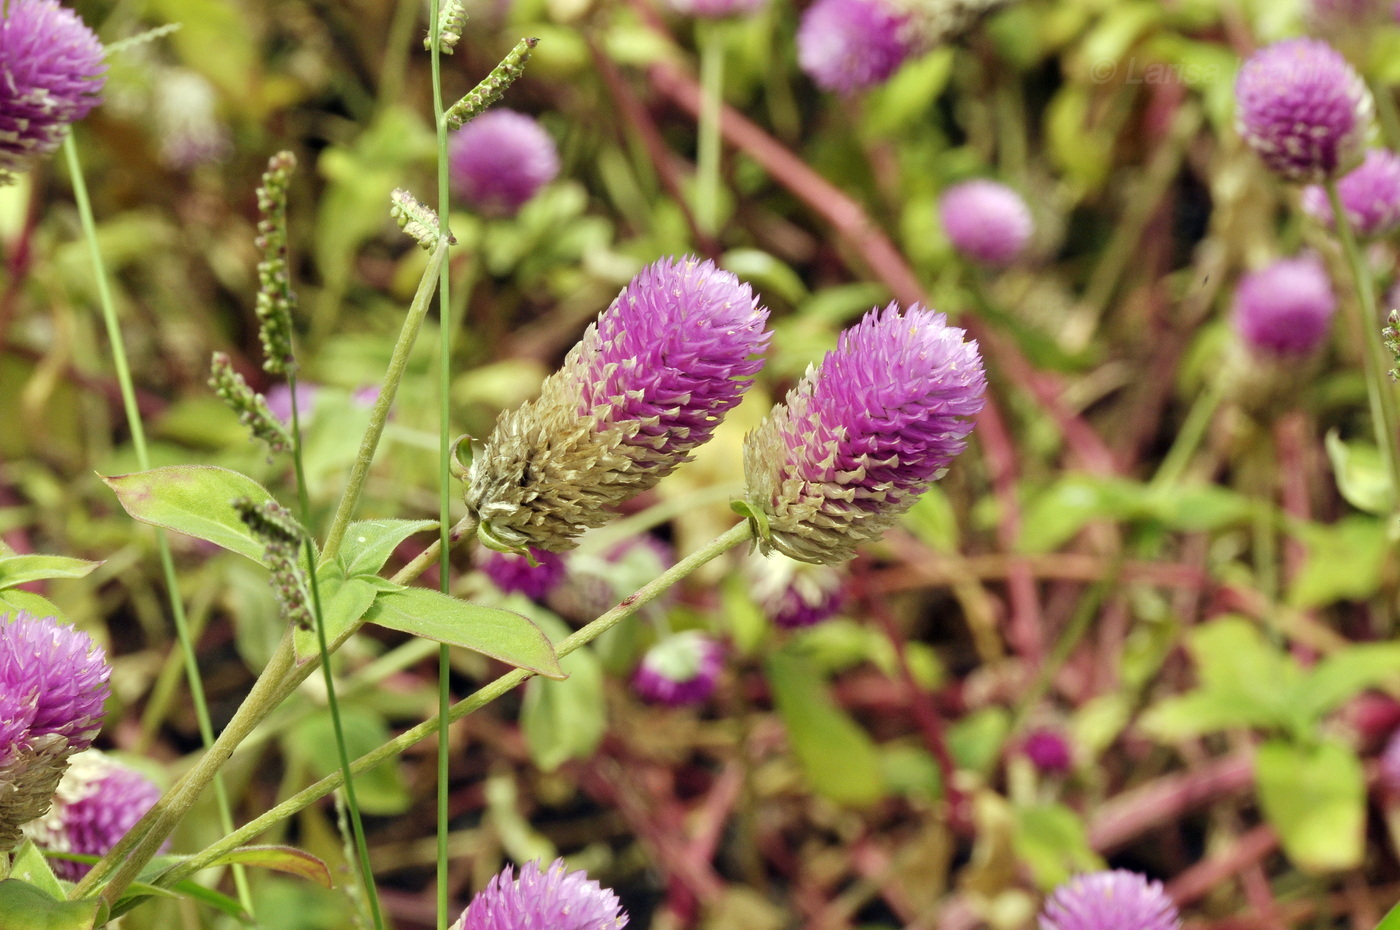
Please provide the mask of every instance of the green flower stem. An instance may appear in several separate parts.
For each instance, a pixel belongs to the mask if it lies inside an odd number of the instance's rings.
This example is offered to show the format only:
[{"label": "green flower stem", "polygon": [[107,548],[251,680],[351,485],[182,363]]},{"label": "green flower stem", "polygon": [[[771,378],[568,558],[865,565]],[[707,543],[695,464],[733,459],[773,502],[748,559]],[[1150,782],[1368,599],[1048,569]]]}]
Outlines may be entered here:
[{"label": "green flower stem", "polygon": [[1369,272],[1340,197],[1335,179],[1329,179],[1324,183],[1333,215],[1334,225],[1342,246],[1357,292],[1357,303],[1343,302],[1350,307],[1357,307],[1358,318],[1355,322],[1359,326],[1363,340],[1368,398],[1378,447],[1390,481],[1393,501],[1400,499],[1400,458],[1396,444],[1400,439],[1400,428],[1397,424],[1395,401],[1387,374],[1389,368],[1381,338],[1382,323],[1378,314],[1374,278]]},{"label": "green flower stem", "polygon": [[719,23],[697,22],[697,28],[701,57],[701,83],[702,95],[698,125],[696,195],[695,213],[697,225],[703,235],[712,236],[718,232],[719,220],[719,183],[721,144],[720,124],[724,81],[724,37]]},{"label": "green flower stem", "polygon": [[[559,657],[563,658],[589,643],[635,613],[675,583],[710,561],[751,538],[751,525],[746,521],[735,526],[660,575],[616,606],[561,642],[555,649]],[[155,884],[168,887],[212,865],[229,852],[252,840],[274,825],[294,815],[335,790],[342,783],[343,775],[335,773],[308,787],[159,877]],[[438,722],[435,718],[418,725],[351,763],[352,774],[358,775],[370,770],[438,732]],[[449,722],[461,719],[507,693],[531,676],[531,672],[515,669],[481,688],[467,698],[452,705],[447,716]]]},{"label": "green flower stem", "polygon": [[[442,262],[439,271],[439,463],[440,509],[438,546],[440,587],[441,593],[450,594],[450,532],[452,439],[450,421],[450,387],[452,335],[450,293],[450,263]],[[437,930],[448,930],[450,895],[448,868],[450,828],[449,805],[450,754],[447,716],[450,708],[450,650],[446,644],[439,647],[438,698],[438,762],[436,804],[436,894]],[[452,240],[448,224],[450,208],[449,195],[447,131],[441,84],[441,33],[440,0],[431,0],[430,58],[434,114],[437,139],[438,211],[442,242]],[[342,775],[350,782],[343,768]]]},{"label": "green flower stem", "polygon": [[1225,396],[1224,379],[1216,378],[1197,398],[1171,447],[1159,467],[1151,482],[1152,487],[1159,489],[1170,489],[1178,483],[1205,437],[1206,432]]},{"label": "green flower stem", "polygon": [[[92,264],[100,304],[128,425],[139,466],[143,471],[152,467],[119,322],[97,236],[96,225],[74,136],[71,131],[64,143],[65,154],[84,237]],[[194,644],[189,628],[174,562],[166,533],[157,527],[155,534],[163,576],[179,646],[182,653],[190,692],[202,741],[206,748],[212,745],[214,737]],[[232,825],[231,809],[227,792],[222,779],[215,779],[215,790],[221,828],[230,829]],[[248,914],[253,914],[251,896],[244,870],[240,865],[233,871],[240,904]]]},{"label": "green flower stem", "polygon": [[[313,619],[340,769],[345,778],[344,789],[363,884],[376,930],[384,930],[384,923],[353,779],[348,776],[350,764],[335,685],[324,621],[323,607],[316,572],[308,573]],[[292,422],[292,450],[298,498],[303,524],[310,520],[310,505],[305,475],[295,369],[288,373]],[[309,536],[303,540],[307,565],[315,565],[314,546]]]},{"label": "green flower stem", "polygon": [[448,248],[448,236],[442,235],[431,255],[400,332],[385,379],[371,413],[371,419],[364,435],[345,490],[335,514],[321,557],[321,565],[337,557],[345,533],[356,508],[413,346],[433,297]]}]

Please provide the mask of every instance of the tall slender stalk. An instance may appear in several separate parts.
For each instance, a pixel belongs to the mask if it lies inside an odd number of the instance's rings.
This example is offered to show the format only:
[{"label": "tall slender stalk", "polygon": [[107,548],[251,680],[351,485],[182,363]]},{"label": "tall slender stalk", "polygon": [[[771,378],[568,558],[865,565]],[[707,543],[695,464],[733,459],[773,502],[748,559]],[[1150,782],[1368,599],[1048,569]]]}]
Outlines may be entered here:
[{"label": "tall slender stalk", "polygon": [[[63,144],[84,237],[92,264],[100,304],[127,421],[139,467],[144,471],[152,468],[142,420],[137,403],[127,355],[97,235],[95,221],[73,131]],[[207,748],[213,744],[214,736],[196,653],[190,632],[171,549],[164,529],[156,528],[155,533],[163,577],[202,743]],[[231,807],[223,778],[215,778],[214,785],[221,829],[232,829]],[[253,914],[251,894],[243,868],[235,865],[234,876],[240,904],[248,914]]]},{"label": "tall slender stalk", "polygon": [[697,225],[704,236],[712,236],[717,233],[719,224],[719,185],[721,142],[720,124],[724,75],[724,37],[719,23],[699,22],[697,28],[701,58],[701,74],[702,98],[698,124],[696,196],[695,213]]}]

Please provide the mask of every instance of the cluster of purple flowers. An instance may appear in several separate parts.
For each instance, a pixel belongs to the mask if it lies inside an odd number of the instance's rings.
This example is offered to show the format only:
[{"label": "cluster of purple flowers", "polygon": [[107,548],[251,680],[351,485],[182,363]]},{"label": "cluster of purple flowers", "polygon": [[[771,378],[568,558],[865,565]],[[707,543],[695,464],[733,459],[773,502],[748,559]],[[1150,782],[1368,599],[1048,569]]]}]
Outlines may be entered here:
[{"label": "cluster of purple flowers", "polygon": [[0,853],[13,848],[20,838],[20,827],[46,812],[71,757],[90,747],[102,724],[110,671],[102,651],[84,634],[51,618],[37,618],[23,611],[13,615],[0,615]]}]

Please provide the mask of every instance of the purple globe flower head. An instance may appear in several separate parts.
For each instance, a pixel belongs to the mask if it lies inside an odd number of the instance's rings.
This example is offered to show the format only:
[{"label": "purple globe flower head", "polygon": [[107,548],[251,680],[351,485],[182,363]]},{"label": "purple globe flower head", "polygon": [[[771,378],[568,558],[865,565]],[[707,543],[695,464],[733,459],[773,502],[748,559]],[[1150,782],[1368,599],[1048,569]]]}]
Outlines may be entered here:
[{"label": "purple globe flower head", "polygon": [[910,15],[887,0],[816,0],[803,14],[796,37],[799,64],[804,72],[823,90],[848,94],[885,82],[916,50],[910,28]]},{"label": "purple globe flower head", "polygon": [[1061,733],[1048,729],[1036,729],[1027,734],[1022,743],[1021,750],[1037,769],[1043,774],[1064,774],[1072,768],[1073,758],[1069,743]]},{"label": "purple globe flower head", "polygon": [[686,631],[668,637],[651,648],[644,656],[633,677],[633,686],[640,697],[649,702],[675,707],[702,703],[713,694],[724,659],[724,647],[710,635],[697,631]]},{"label": "purple globe flower head", "polygon": [[1039,919],[1040,930],[1177,930],[1181,923],[1175,906],[1158,882],[1148,880],[1143,876],[1123,869],[1077,875],[1059,887],[1046,902]]},{"label": "purple globe flower head", "polygon": [[1280,260],[1260,270],[1243,276],[1236,288],[1231,322],[1239,338],[1256,356],[1267,359],[1299,358],[1316,351],[1325,341],[1337,304],[1325,267],[1316,255],[1306,254],[1296,258]]},{"label": "purple globe flower head", "polygon": [[465,202],[483,214],[495,216],[512,216],[544,186],[555,178],[561,169],[558,151],[550,135],[530,116],[503,108],[494,108],[476,117],[453,136],[449,150],[449,172],[454,189]]},{"label": "purple globe flower head", "polygon": [[671,6],[678,14],[700,18],[715,19],[752,14],[767,4],[768,0],[670,0]]},{"label": "purple globe flower head", "polygon": [[1031,215],[1025,201],[1011,188],[991,180],[977,179],[956,184],[945,191],[939,201],[939,214],[944,230],[955,249],[966,258],[978,264],[994,268],[1011,265],[1025,249],[1032,231]]},{"label": "purple globe flower head", "polygon": [[1380,783],[1384,789],[1393,795],[1400,795],[1400,730],[1396,730],[1390,737],[1380,757],[1379,770]]},{"label": "purple globe flower head", "polygon": [[1245,62],[1236,80],[1236,128],[1269,168],[1288,180],[1315,183],[1344,174],[1361,160],[1373,110],[1373,100],[1364,81],[1342,55],[1321,40],[1305,39],[1284,40],[1262,49]]},{"label": "purple globe flower head", "polygon": [[[269,411],[286,425],[290,426],[292,419],[292,391],[287,383],[279,381],[269,388],[265,396]],[[313,382],[298,381],[296,388],[297,413],[304,426],[312,418],[321,386]]]},{"label": "purple globe flower head", "polygon": [[104,46],[74,11],[64,8],[55,0],[9,0],[0,11],[0,114],[0,176],[24,171],[36,160],[52,154],[62,144],[70,124],[83,118],[99,103],[105,79]]},{"label": "purple globe flower head", "polygon": [[[74,756],[56,791],[52,806],[47,814],[25,825],[23,832],[45,851],[101,856],[107,853],[162,795],[160,789],[141,773],[120,763],[97,750],[88,750]],[[50,861],[58,877],[77,882],[91,869],[87,864],[55,859]]]},{"label": "purple globe flower head", "polygon": [[755,553],[745,566],[753,599],[775,626],[787,629],[805,628],[835,617],[844,607],[848,598],[848,579],[844,571],[830,566],[804,563],[777,553],[765,556]]},{"label": "purple globe flower head", "polygon": [[164,165],[175,170],[187,170],[203,164],[222,162],[234,151],[230,130],[217,116],[218,94],[214,85],[199,73],[191,69],[174,67],[162,69],[155,82],[154,118],[156,136],[159,140],[159,158]]},{"label": "purple globe flower head", "polygon": [[452,930],[619,930],[627,926],[628,918],[615,894],[589,878],[583,870],[570,872],[562,859],[558,859],[543,871],[536,860],[522,865],[518,879],[509,865],[475,896]]},{"label": "purple globe flower head", "polygon": [[686,257],[660,260],[638,273],[569,353],[560,370],[546,379],[538,398],[501,415],[491,436],[473,454],[466,496],[467,508],[480,520],[479,538],[489,547],[513,551],[528,546],[558,553],[575,547],[578,534],[609,521],[616,505],[651,487],[690,457],[690,451],[707,441],[762,366],[761,352],[767,343],[766,312],[748,286],[710,262]]},{"label": "purple globe flower head", "polygon": [[485,549],[480,560],[479,567],[502,593],[520,593],[536,601],[542,600],[562,582],[566,574],[566,566],[563,558],[555,553],[539,550],[530,551],[536,563],[533,567],[526,557],[512,553],[506,553]]},{"label": "purple globe flower head", "polygon": [[861,322],[842,333],[835,351],[828,353],[820,367],[813,368],[745,441],[746,503],[754,517],[760,547],[765,553],[775,550],[800,561],[832,564],[852,558],[859,543],[879,538],[947,468],[962,449],[984,402],[985,378],[976,342],[964,342],[964,330],[947,325],[946,317],[915,304],[905,313],[893,302],[884,311],[872,310]]},{"label": "purple globe flower head", "polygon": [[[1358,236],[1365,238],[1385,236],[1400,226],[1400,155],[1385,149],[1373,148],[1368,150],[1362,163],[1337,182],[1338,194],[1350,224]],[[1324,225],[1332,226],[1335,218],[1326,192],[1321,185],[1309,185],[1302,193],[1301,203],[1304,210]]]},{"label": "purple globe flower head", "polygon": [[110,672],[103,654],[85,634],[58,623],[54,618],[37,618],[22,610],[14,615],[0,615],[0,694],[6,696],[0,702],[0,854],[14,848],[20,840],[20,827],[48,811],[55,789],[68,765],[68,757],[89,747],[101,726]]}]

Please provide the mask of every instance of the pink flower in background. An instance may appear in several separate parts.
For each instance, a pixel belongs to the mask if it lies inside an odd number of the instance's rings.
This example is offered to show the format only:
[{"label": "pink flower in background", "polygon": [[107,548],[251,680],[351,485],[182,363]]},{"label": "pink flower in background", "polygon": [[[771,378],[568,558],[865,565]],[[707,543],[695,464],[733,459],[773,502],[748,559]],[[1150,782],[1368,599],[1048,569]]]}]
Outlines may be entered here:
[{"label": "pink flower in background", "polygon": [[492,108],[468,123],[449,140],[449,172],[454,191],[470,206],[487,215],[512,216],[560,171],[559,155],[553,139],[531,116],[503,108]]},{"label": "pink flower in background", "polygon": [[[1388,235],[1400,226],[1400,155],[1385,149],[1373,148],[1368,150],[1362,163],[1337,182],[1337,192],[1350,224],[1357,235],[1364,238]],[[1304,210],[1323,224],[1333,226],[1334,218],[1329,198],[1322,185],[1311,185],[1303,191],[1301,202]]]},{"label": "pink flower in background", "polygon": [[908,35],[910,16],[886,0],[816,0],[803,14],[796,37],[799,65],[818,87],[828,91],[849,94],[884,82],[914,53],[914,46]]},{"label": "pink flower in background", "polygon": [[1158,882],[1147,880],[1144,876],[1125,870],[1113,870],[1077,875],[1058,887],[1047,901],[1039,919],[1040,930],[1176,930],[1181,926],[1177,909]]},{"label": "pink flower in background", "polygon": [[1260,356],[1274,358],[1304,356],[1319,349],[1327,337],[1337,301],[1325,268],[1317,256],[1309,254],[1295,258],[1279,260],[1260,270],[1243,276],[1236,287],[1231,323],[1243,343]]},{"label": "pink flower in background", "polygon": [[452,930],[621,930],[629,921],[616,895],[588,877],[583,870],[570,872],[561,858],[542,871],[537,860],[521,866],[518,880],[511,866],[506,868],[475,896]]},{"label": "pink flower in background", "polygon": [[644,656],[633,677],[633,687],[644,700],[674,707],[702,703],[712,695],[723,666],[724,648],[714,637],[698,631],[687,631],[667,637],[651,648]]},{"label": "pink flower in background", "polygon": [[981,265],[997,268],[1012,264],[1025,249],[1032,231],[1031,214],[1025,202],[1013,189],[994,181],[978,179],[956,184],[945,191],[939,200],[939,215],[946,234],[956,250],[966,258]]}]

